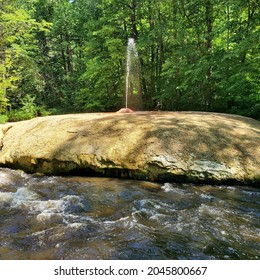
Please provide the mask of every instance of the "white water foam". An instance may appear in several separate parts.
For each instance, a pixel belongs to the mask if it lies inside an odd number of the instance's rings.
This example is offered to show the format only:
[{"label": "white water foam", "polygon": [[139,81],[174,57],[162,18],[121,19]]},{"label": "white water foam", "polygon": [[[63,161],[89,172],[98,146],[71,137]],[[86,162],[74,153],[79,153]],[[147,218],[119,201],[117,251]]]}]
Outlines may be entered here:
[{"label": "white water foam", "polygon": [[37,219],[38,222],[46,224],[46,223],[50,223],[57,224],[62,223],[64,221],[62,215],[55,213],[47,213],[43,212],[43,213],[38,214],[36,219]]},{"label": "white water foam", "polygon": [[9,207],[12,201],[13,195],[13,193],[7,192],[0,192],[0,207]]},{"label": "white water foam", "polygon": [[9,174],[1,172],[0,175],[0,185],[11,184],[13,183],[12,176]]},{"label": "white water foam", "polygon": [[66,218],[75,221],[81,218],[76,214],[78,213],[90,210],[90,206],[87,201],[83,198],[79,196],[73,195],[67,195],[59,199],[53,200],[41,200],[41,197],[37,193],[30,189],[26,187],[22,187],[17,189],[17,191],[13,193],[11,192],[0,192],[0,208],[8,208],[19,209],[24,210],[33,215],[36,215],[36,220],[41,223],[60,223],[64,222],[67,223]]},{"label": "white water foam", "polygon": [[168,183],[164,183],[166,184],[162,185],[161,189],[165,191],[165,192],[169,192],[173,191],[173,187],[172,184]]},{"label": "white water foam", "polygon": [[27,201],[33,201],[39,199],[39,197],[36,193],[25,187],[21,187],[23,188],[20,188],[15,192],[13,196],[13,200],[12,202],[13,206],[17,206]]},{"label": "white water foam", "polygon": [[168,193],[172,193],[178,196],[183,196],[188,194],[187,190],[175,187],[174,186],[173,184],[169,183],[165,183],[165,184],[161,186],[161,188],[164,192]]},{"label": "white water foam", "polygon": [[201,195],[200,195],[202,199],[210,200],[214,199],[214,197],[210,195],[202,193]]},{"label": "white water foam", "polygon": [[123,217],[117,220],[111,221],[106,221],[103,223],[106,229],[109,230],[116,225],[117,229],[118,227],[125,228],[132,228],[136,226],[138,222],[135,217],[134,215],[130,216]]}]

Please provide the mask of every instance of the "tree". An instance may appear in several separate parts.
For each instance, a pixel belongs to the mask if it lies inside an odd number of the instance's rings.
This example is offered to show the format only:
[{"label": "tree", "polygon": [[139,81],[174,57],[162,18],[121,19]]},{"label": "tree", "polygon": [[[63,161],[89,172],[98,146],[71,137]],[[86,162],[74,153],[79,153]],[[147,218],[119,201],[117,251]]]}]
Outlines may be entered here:
[{"label": "tree", "polygon": [[142,106],[144,110],[154,109],[156,101],[162,102],[164,110],[198,110],[236,113],[259,118],[260,113],[259,64],[259,47],[260,5],[257,0],[163,0],[159,1],[151,0],[57,0],[0,0],[0,98],[2,112],[9,105],[13,108],[23,108],[24,98],[29,95],[36,105],[42,104],[59,112],[112,111],[119,109],[122,105],[125,92],[126,52],[128,38],[134,38],[138,49],[141,68],[141,84]]},{"label": "tree", "polygon": [[0,21],[0,91],[1,112],[4,112],[7,106],[14,108],[18,106],[22,98],[27,94],[35,94],[35,92],[42,90],[42,82],[37,63],[34,58],[34,55],[37,49],[36,43],[34,39],[34,33],[36,29],[44,28],[44,24],[37,23],[23,7],[24,3],[20,4],[15,1],[9,0],[1,0]]}]

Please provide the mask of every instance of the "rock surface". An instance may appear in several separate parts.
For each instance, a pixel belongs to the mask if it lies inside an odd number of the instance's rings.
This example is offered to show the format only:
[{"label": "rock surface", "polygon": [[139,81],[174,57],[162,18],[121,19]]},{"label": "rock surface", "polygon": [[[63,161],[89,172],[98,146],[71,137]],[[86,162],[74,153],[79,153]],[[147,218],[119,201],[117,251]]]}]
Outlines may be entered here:
[{"label": "rock surface", "polygon": [[260,122],[252,119],[233,115],[197,112],[137,112],[128,114],[104,113],[66,115],[43,117],[21,122],[1,125],[0,130],[1,147],[0,156],[0,165],[13,168],[19,168],[29,172],[39,172],[47,174],[69,174],[76,171],[82,175],[98,175],[113,176],[155,181],[178,181],[224,183],[260,183]]}]

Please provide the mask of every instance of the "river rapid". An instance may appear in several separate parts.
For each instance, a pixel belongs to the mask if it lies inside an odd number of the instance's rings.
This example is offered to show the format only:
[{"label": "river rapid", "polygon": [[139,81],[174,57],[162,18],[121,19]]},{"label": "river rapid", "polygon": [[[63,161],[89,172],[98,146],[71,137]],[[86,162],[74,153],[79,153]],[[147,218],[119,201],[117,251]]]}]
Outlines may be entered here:
[{"label": "river rapid", "polygon": [[249,186],[245,187],[237,186],[219,186],[169,183],[159,184],[129,180],[106,178],[72,177],[49,177],[35,174],[29,175],[21,171],[0,168],[0,259],[114,259],[182,259],[260,259],[260,190]]}]

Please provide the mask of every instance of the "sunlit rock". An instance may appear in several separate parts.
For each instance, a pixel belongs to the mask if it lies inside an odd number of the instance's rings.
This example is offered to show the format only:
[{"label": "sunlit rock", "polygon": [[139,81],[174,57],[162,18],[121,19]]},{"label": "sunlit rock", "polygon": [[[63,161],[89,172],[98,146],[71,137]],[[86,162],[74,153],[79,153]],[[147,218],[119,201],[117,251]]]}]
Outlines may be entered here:
[{"label": "sunlit rock", "polygon": [[156,181],[180,181],[222,183],[226,182],[233,183],[256,183],[260,181],[260,122],[252,119],[233,115],[197,112],[133,112],[129,114],[103,113],[64,115],[44,117],[1,126],[2,136],[1,140],[2,146],[0,153],[0,164],[4,166],[23,169],[28,172],[39,172],[47,174],[66,174],[74,172],[83,175],[94,175],[111,176]]}]

